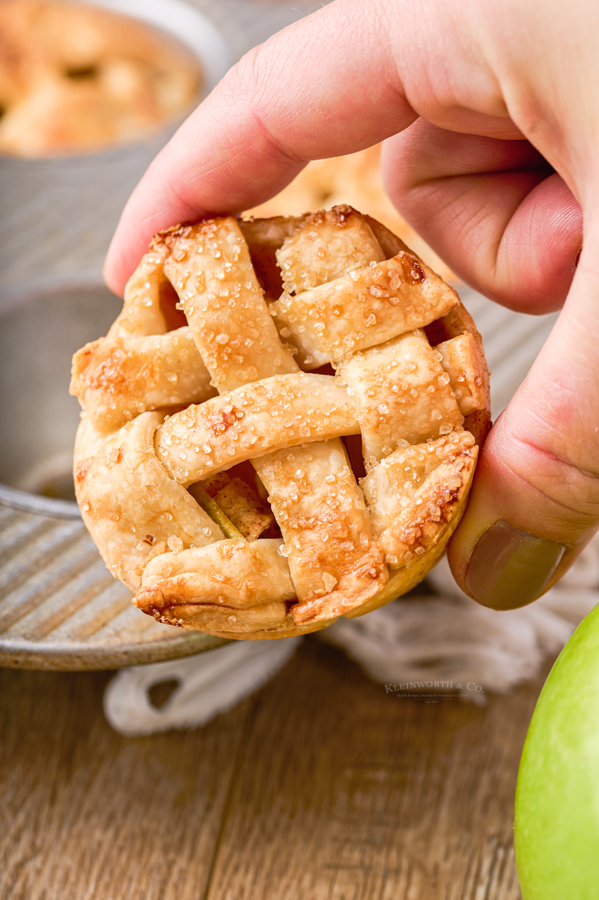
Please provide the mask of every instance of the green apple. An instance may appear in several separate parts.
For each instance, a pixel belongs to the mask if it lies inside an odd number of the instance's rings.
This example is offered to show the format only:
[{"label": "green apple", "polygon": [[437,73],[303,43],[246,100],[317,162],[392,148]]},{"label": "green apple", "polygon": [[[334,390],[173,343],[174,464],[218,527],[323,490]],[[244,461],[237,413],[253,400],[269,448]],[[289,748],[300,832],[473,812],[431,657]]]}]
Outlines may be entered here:
[{"label": "green apple", "polygon": [[541,693],[527,736],[520,765],[516,795],[515,840],[516,859],[523,900],[599,900],[599,605],[580,625],[558,658]]}]

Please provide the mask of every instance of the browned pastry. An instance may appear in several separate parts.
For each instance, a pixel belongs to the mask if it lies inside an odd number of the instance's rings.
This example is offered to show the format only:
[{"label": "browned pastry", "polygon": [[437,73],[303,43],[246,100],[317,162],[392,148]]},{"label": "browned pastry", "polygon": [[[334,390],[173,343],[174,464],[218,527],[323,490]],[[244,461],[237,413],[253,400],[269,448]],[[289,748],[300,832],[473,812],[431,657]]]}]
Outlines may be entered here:
[{"label": "browned pastry", "polygon": [[106,337],[85,346],[74,358],[72,388],[84,408],[75,454],[76,491],[83,517],[110,570],[136,592],[135,605],[161,621],[235,638],[281,637],[322,628],[340,615],[357,616],[411,589],[437,561],[459,519],[489,423],[488,376],[480,336],[455,292],[385,227],[346,205],[296,218],[241,221],[225,217],[173,228],[157,236],[127,286],[123,311]]},{"label": "browned pastry", "polygon": [[385,190],[380,169],[380,144],[361,151],[340,157],[316,160],[309,163],[291,183],[272,199],[249,211],[254,217],[269,217],[283,215],[298,215],[308,210],[338,204],[348,204],[358,209],[368,209],[371,215],[406,242],[425,262],[445,279],[454,282],[458,280],[449,268],[414,230],[393,205]]},{"label": "browned pastry", "polygon": [[139,21],[93,6],[45,0],[3,0],[0,4],[0,152],[30,157],[82,150],[134,139],[155,129],[162,123],[184,113],[198,95],[202,79],[198,64],[188,49],[164,34]]}]

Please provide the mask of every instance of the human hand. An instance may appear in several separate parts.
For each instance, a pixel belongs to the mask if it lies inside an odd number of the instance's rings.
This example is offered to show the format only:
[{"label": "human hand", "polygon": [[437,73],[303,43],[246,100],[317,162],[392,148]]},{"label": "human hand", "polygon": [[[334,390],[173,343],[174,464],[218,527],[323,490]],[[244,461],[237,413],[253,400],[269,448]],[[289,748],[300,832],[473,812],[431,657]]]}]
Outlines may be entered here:
[{"label": "human hand", "polygon": [[599,215],[599,106],[595,96],[599,79],[599,57],[594,46],[599,10],[587,0],[574,0],[566,6],[556,0],[460,0],[448,5],[441,0],[337,0],[286,30],[246,56],[196,110],[150,167],[126,206],[104,270],[110,286],[119,292],[155,232],[174,223],[220,212],[241,212],[275,195],[311,159],[351,153],[385,139],[384,169],[391,198],[421,234],[467,282],[509,307],[533,314],[562,308],[558,323],[517,395],[492,430],[481,457],[468,509],[450,544],[449,559],[459,584],[483,604],[506,609],[530,602],[563,574],[599,524],[599,403],[595,388],[599,378],[599,352],[593,332],[599,288]]}]

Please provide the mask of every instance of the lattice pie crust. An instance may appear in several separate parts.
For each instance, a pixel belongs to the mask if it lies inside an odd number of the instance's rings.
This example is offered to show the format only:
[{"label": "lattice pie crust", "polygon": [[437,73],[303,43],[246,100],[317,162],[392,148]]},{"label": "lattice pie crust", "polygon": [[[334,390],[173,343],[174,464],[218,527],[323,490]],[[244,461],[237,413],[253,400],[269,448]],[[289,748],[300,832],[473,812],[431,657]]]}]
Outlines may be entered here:
[{"label": "lattice pie crust", "polygon": [[75,483],[82,515],[109,569],[136,593],[135,605],[163,622],[235,638],[279,637],[319,629],[341,615],[359,615],[412,588],[440,557],[462,511],[475,468],[477,452],[489,426],[488,377],[480,337],[456,293],[385,227],[345,205],[311,215],[246,221],[225,217],[173,228],[157,236],[127,286],[123,310],[106,337],[87,345],[74,356],[72,389],[84,408],[75,450]]}]

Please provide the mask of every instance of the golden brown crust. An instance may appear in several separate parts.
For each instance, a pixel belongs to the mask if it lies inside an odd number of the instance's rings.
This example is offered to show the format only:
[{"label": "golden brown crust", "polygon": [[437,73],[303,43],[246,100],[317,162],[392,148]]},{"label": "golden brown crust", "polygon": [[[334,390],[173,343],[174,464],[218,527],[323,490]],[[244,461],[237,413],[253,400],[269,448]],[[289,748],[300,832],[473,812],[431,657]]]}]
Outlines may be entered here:
[{"label": "golden brown crust", "polygon": [[234,633],[246,631],[249,616],[252,626],[269,629],[284,624],[288,617],[286,602],[294,599],[295,591],[286,560],[278,553],[283,542],[275,540],[261,540],[253,542],[222,540],[209,546],[173,553],[166,553],[151,560],[145,567],[141,588],[136,596],[135,606],[170,624],[185,625],[187,620],[177,615],[177,607],[192,606],[195,618],[218,620],[221,628]]},{"label": "golden brown crust", "polygon": [[[163,417],[157,413],[144,413],[105,441],[92,458],[75,457],[74,479],[77,498],[83,518],[109,569],[134,591],[140,586],[142,573],[148,560],[159,553],[202,545],[223,539],[222,532],[185,489],[169,478],[157,459],[153,444],[155,432]],[[79,443],[80,451],[90,444]]]},{"label": "golden brown crust", "polygon": [[449,376],[451,386],[461,413],[465,416],[485,406],[486,394],[484,379],[481,373],[484,367],[480,349],[473,335],[469,333],[463,333],[436,346],[437,351],[441,354],[443,367]]},{"label": "golden brown crust", "polygon": [[[379,548],[364,542],[369,528],[364,502],[338,441],[327,447],[319,442],[358,430],[350,400],[330,376],[303,374],[280,340],[252,266],[250,253],[238,224],[229,218],[170,230],[156,242],[168,246],[170,254],[163,268],[177,289],[204,360],[222,397],[174,417],[157,434],[156,446],[159,457],[170,474],[185,484],[250,458],[272,498],[272,508],[283,532],[298,600],[293,616],[308,620],[332,617],[337,609],[350,608],[371,596],[388,578]],[[312,234],[321,222],[324,227],[342,227],[344,234],[355,232],[357,213],[342,209],[337,214],[309,217],[293,226],[291,237]],[[306,487],[316,470],[315,459],[320,460],[318,500],[313,480],[311,491]],[[327,515],[314,516],[314,500],[328,513],[328,534],[321,533]],[[314,546],[329,537],[325,564]],[[310,515],[298,497],[304,490],[311,495]],[[359,242],[354,236],[344,259],[349,260]],[[285,461],[279,455],[270,464],[272,453],[287,447]],[[339,520],[335,531],[330,521],[333,510]],[[348,491],[347,474],[354,490]],[[292,457],[293,473],[288,469]]]},{"label": "golden brown crust", "polygon": [[440,353],[430,346],[422,329],[406,333],[386,343],[348,356],[338,367],[336,377],[339,383],[346,385],[354,403],[362,435],[364,460],[367,469],[406,443],[418,444],[451,432],[462,425],[463,418],[450,384],[450,377],[443,366]]},{"label": "golden brown crust", "polygon": [[176,321],[178,298],[164,274],[163,267],[169,251],[164,247],[155,246],[145,255],[126,286],[123,309],[110,329],[107,336],[87,344],[74,355],[70,392],[77,396],[95,429],[107,433],[121,426],[143,412],[202,402],[216,393],[184,315],[181,322]]},{"label": "golden brown crust", "polygon": [[279,449],[313,441],[329,440],[340,435],[358,433],[359,427],[351,400],[331,376],[300,373],[294,375],[274,376],[236,389],[198,405],[193,405],[171,417],[156,432],[156,449],[159,459],[171,477],[186,486],[249,459],[254,459]]},{"label": "golden brown crust", "polygon": [[278,216],[267,219],[248,219],[237,222],[247,244],[254,270],[267,299],[270,302],[277,300],[283,289],[283,280],[277,262],[276,254],[283,244],[305,221],[307,215],[295,217],[289,216]]},{"label": "golden brown crust", "polygon": [[472,433],[478,445],[483,446],[491,425],[490,375],[484,354],[482,338],[468,310],[461,303],[444,316],[425,328],[430,344],[436,345],[462,334],[470,334],[474,340],[476,361],[479,367],[478,376],[483,380],[483,389],[479,396],[481,404],[480,408],[472,410],[465,417],[464,428]]},{"label": "golden brown crust", "polygon": [[281,342],[252,265],[249,250],[237,223],[232,219],[218,219],[170,230],[155,240],[154,245],[164,244],[169,250],[164,263],[164,272],[175,288],[180,299],[194,339],[215,386],[220,393],[272,376],[298,372],[298,366]]},{"label": "golden brown crust", "polygon": [[165,334],[134,338],[104,338],[88,344],[75,354],[73,361],[71,392],[79,397],[92,421],[98,429],[112,431],[143,412],[202,402],[215,395],[210,378],[195,344],[190,329],[186,327]]},{"label": "golden brown crust", "polygon": [[[157,237],[127,288],[124,310],[107,337],[77,355],[73,382],[83,404],[88,406],[78,439],[79,494],[86,521],[113,571],[138,590],[136,606],[160,620],[226,637],[261,639],[305,633],[327,625],[340,615],[357,615],[407,591],[437,560],[461,515],[476,463],[477,447],[467,425],[488,423],[488,378],[480,337],[455,293],[379,223],[345,207],[287,221],[237,223],[232,217],[172,228]],[[142,342],[155,342],[159,375],[164,373],[165,346],[183,332],[191,336],[204,372],[220,394],[171,414],[144,412],[115,433],[114,409],[123,416],[125,393],[116,374],[98,385],[92,379],[116,344],[141,357]],[[286,289],[303,289],[270,307],[288,303],[286,325],[279,314],[272,319],[264,293],[276,283],[273,267],[277,255],[284,268]],[[340,438],[361,433],[367,474],[359,486]],[[376,338],[355,335],[359,320],[376,300]],[[314,293],[340,291],[346,302],[346,315],[338,315],[332,303],[325,309]],[[335,375],[301,371],[314,365],[307,351],[335,361]],[[157,379],[147,379],[153,387],[138,402],[168,405],[175,395],[156,394]],[[293,330],[298,362],[284,344]],[[251,464],[254,468],[265,507],[252,486]],[[154,535],[150,547],[139,541],[140,529]],[[187,324],[180,328],[176,315],[184,312]],[[316,249],[315,266],[310,265],[309,247]],[[253,265],[256,258],[263,264],[260,278]],[[363,298],[364,284],[377,288]],[[382,271],[390,284],[381,291]],[[189,364],[199,379],[200,366]]]},{"label": "golden brown crust", "polygon": [[385,555],[385,561],[392,568],[402,567],[423,554],[437,543],[469,485],[475,468],[478,449],[470,432],[455,432],[450,435],[427,443],[406,446],[388,455],[363,479],[362,485],[372,517],[375,532]]},{"label": "golden brown crust", "polygon": [[423,327],[446,313],[459,303],[458,295],[413,254],[401,250],[393,258],[357,269],[332,281],[294,295],[286,292],[272,307],[279,329],[285,329],[299,352],[299,359],[304,367],[313,367],[341,358],[348,353],[380,344],[406,332]]},{"label": "golden brown crust", "polygon": [[[299,228],[295,229],[276,253],[285,291],[298,294],[334,280],[350,272],[384,260],[385,255],[370,226],[364,217],[348,206],[338,206],[330,210],[318,212],[307,217]],[[305,264],[309,257],[310,265]]]},{"label": "golden brown crust", "polygon": [[344,447],[340,439],[326,442],[291,448],[272,453],[256,461],[257,472],[269,493],[269,500],[285,541],[285,549],[298,601],[292,609],[293,620],[297,623],[335,616],[363,603],[383,587],[388,578],[380,548],[374,538],[373,530],[363,497],[351,470]]}]

